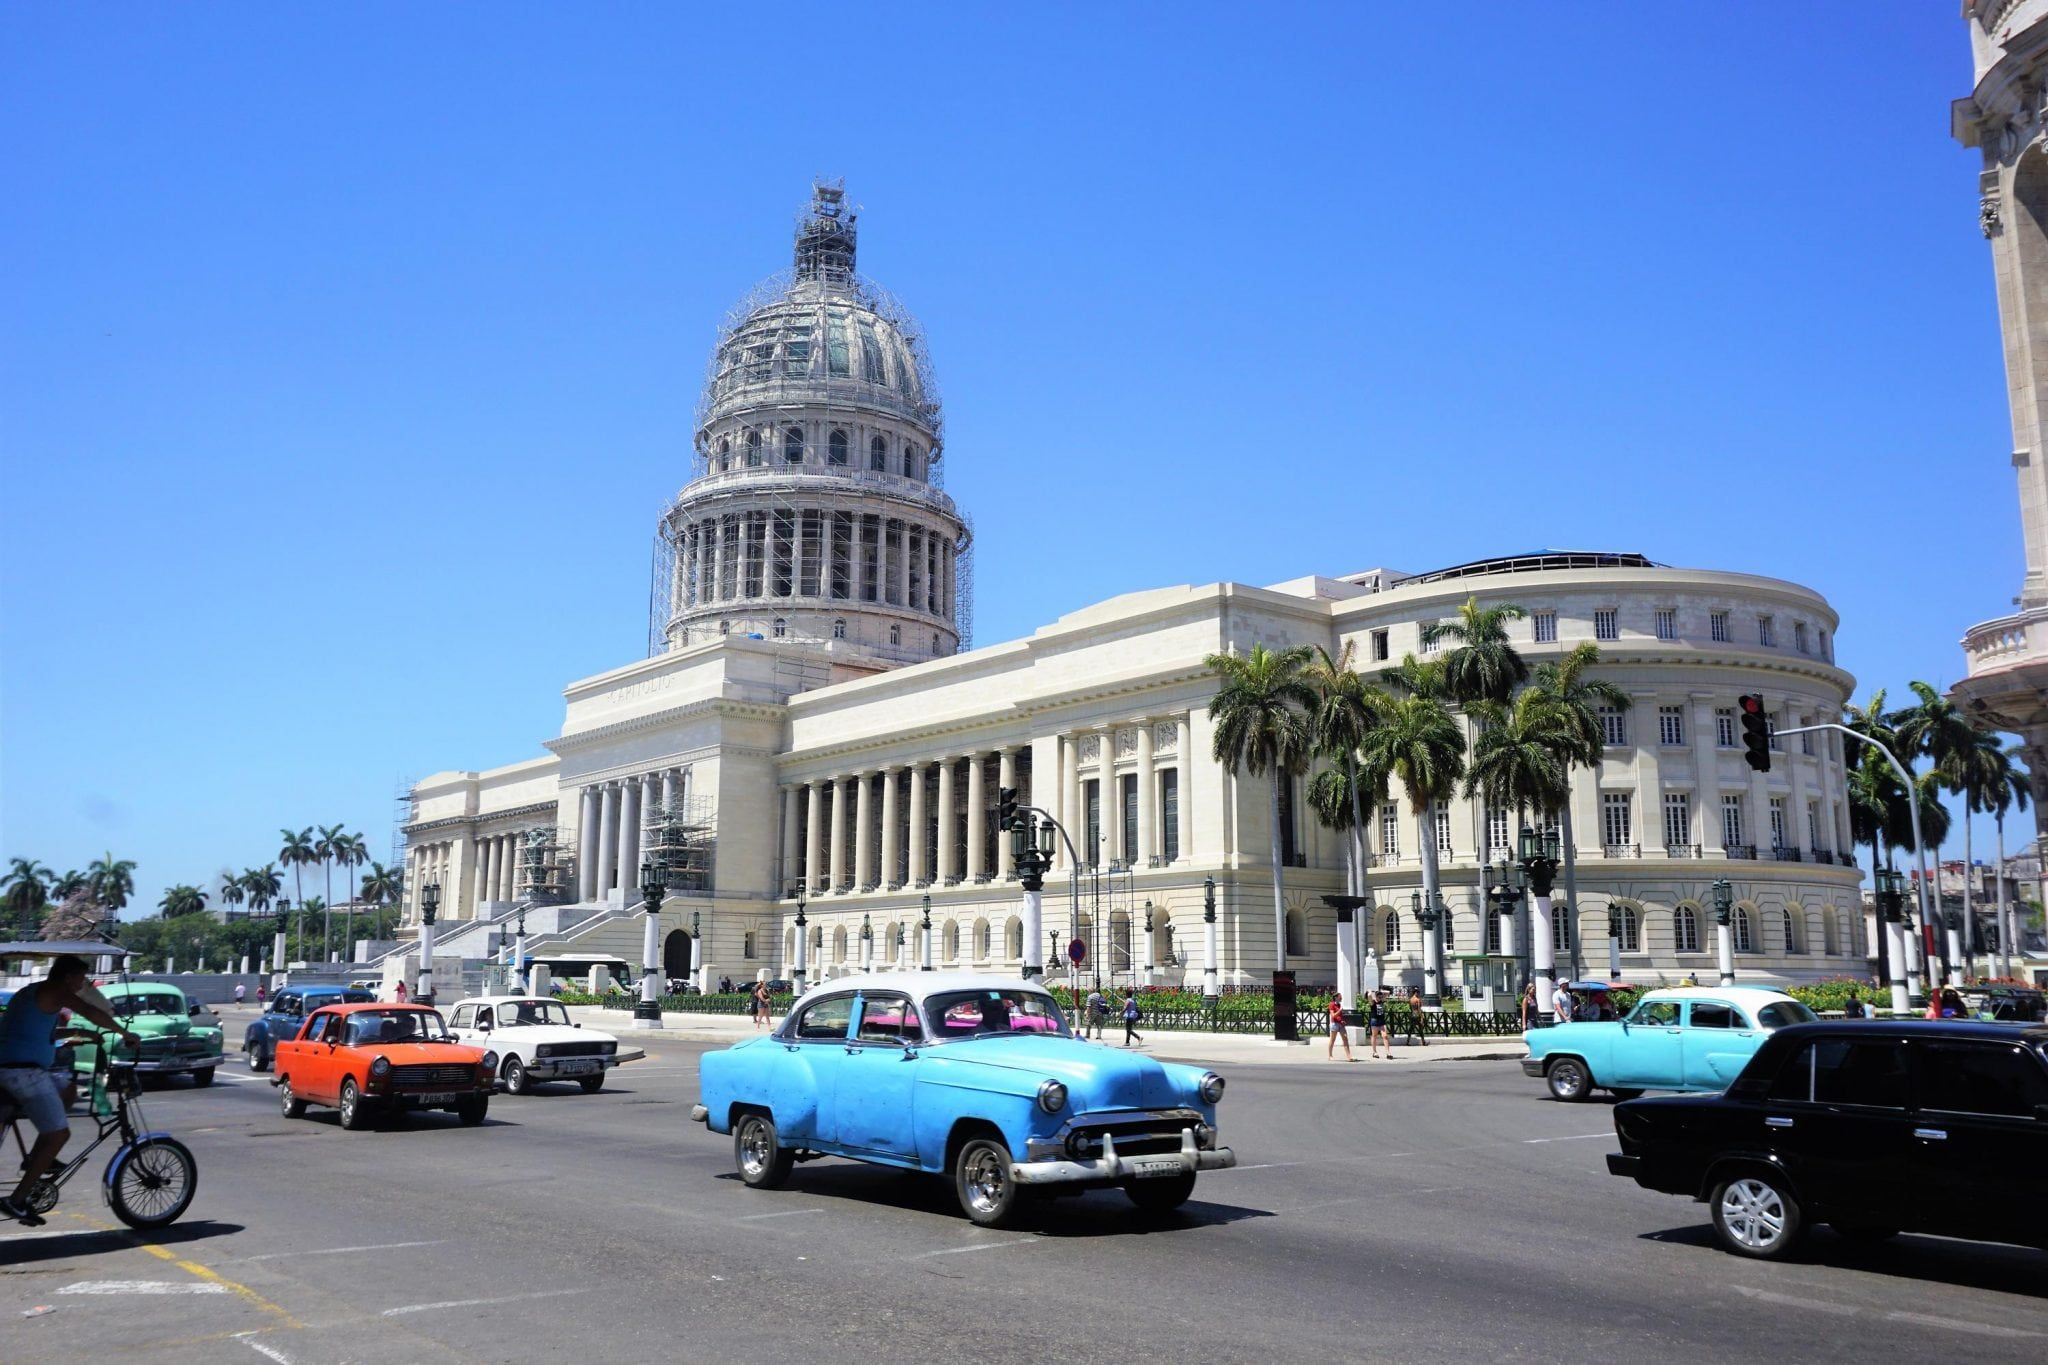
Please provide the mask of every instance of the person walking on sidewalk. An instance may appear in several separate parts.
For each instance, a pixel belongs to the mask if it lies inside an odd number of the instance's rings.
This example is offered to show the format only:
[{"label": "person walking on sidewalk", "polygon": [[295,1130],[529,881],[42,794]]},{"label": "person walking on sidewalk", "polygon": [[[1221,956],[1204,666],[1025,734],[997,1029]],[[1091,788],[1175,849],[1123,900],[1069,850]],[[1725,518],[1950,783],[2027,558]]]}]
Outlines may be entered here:
[{"label": "person walking on sidewalk", "polygon": [[1536,989],[1534,981],[1526,984],[1519,1003],[1520,1027],[1525,1033],[1530,1027],[1532,1018],[1535,1013]]},{"label": "person walking on sidewalk", "polygon": [[770,1023],[771,1005],[771,996],[766,982],[757,980],[752,990],[754,1023],[757,1030]]},{"label": "person walking on sidewalk", "polygon": [[1424,1012],[1425,1008],[1423,997],[1419,987],[1411,986],[1408,1002],[1409,1007],[1407,1040],[1419,1045],[1426,1045],[1426,1038],[1423,1033]]},{"label": "person walking on sidewalk", "polygon": [[1135,1042],[1142,1043],[1142,1036],[1136,1032],[1136,1024],[1143,1018],[1134,990],[1124,1001],[1122,1014],[1125,1030],[1124,1046],[1129,1047]]},{"label": "person walking on sidewalk", "polygon": [[1109,1011],[1107,999],[1103,995],[1099,987],[1092,989],[1086,999],[1084,1010],[1083,1033],[1084,1038],[1091,1035],[1098,1039],[1102,1039]]},{"label": "person walking on sidewalk", "polygon": [[1344,1019],[1343,999],[1341,993],[1333,993],[1327,1005],[1330,1038],[1325,1057],[1333,1059],[1335,1046],[1340,1039],[1343,1043],[1347,1062],[1355,1062]]},{"label": "person walking on sidewalk", "polygon": [[1386,1049],[1384,1057],[1392,1061],[1392,1053],[1386,993],[1382,990],[1374,993],[1367,1006],[1367,1023],[1369,1035],[1369,1054],[1377,1058],[1382,1055],[1379,1050],[1383,1043]]}]

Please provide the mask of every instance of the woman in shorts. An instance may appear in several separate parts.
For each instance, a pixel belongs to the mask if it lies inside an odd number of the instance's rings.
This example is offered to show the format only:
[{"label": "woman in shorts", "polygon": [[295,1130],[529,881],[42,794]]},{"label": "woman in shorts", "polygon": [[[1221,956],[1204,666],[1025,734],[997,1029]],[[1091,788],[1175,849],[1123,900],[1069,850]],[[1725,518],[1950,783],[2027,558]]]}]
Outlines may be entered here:
[{"label": "woman in shorts", "polygon": [[1367,1013],[1367,1024],[1369,1032],[1369,1054],[1375,1057],[1381,1056],[1380,1048],[1383,1044],[1386,1049],[1384,1056],[1389,1060],[1393,1058],[1386,993],[1382,990],[1374,993],[1369,1002]]}]

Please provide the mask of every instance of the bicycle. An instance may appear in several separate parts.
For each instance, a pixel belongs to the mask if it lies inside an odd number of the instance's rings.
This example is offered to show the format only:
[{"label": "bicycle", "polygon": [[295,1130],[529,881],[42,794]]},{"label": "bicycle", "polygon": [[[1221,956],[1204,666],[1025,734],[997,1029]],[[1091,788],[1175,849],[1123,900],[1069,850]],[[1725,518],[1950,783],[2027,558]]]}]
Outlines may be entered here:
[{"label": "bicycle", "polygon": [[[141,1082],[135,1070],[111,1063],[104,1048],[94,1047],[87,1112],[98,1134],[78,1153],[46,1173],[29,1196],[28,1207],[38,1216],[47,1215],[58,1203],[60,1189],[104,1143],[118,1134],[121,1141],[102,1175],[102,1194],[116,1216],[133,1229],[146,1230],[167,1226],[186,1211],[196,1190],[196,1163],[188,1148],[166,1133],[147,1129],[140,1101]],[[10,1133],[22,1165],[26,1165],[30,1143],[21,1133],[22,1115],[0,1099],[0,1149]]]}]

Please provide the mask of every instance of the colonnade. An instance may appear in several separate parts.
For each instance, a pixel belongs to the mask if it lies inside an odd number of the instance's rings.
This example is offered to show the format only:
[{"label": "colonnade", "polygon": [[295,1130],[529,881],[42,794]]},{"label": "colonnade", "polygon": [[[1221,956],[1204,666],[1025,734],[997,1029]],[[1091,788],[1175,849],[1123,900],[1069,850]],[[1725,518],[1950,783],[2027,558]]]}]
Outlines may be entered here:
[{"label": "colonnade", "polygon": [[407,919],[417,920],[423,886],[432,883],[439,887],[439,914],[451,919],[472,918],[489,902],[511,902],[522,895],[522,874],[529,830],[512,830],[478,836],[465,832],[452,837],[415,842],[408,850]]},{"label": "colonnade", "polygon": [[637,890],[640,864],[648,849],[647,832],[660,813],[689,801],[693,777],[688,767],[666,769],[581,787],[577,867],[577,900],[584,902],[604,899],[613,889],[626,888],[629,894]]},{"label": "colonnade", "polygon": [[691,520],[677,530],[677,601],[680,610],[753,599],[808,598],[904,605],[948,621],[954,616],[956,538],[941,527],[877,513],[779,506],[727,512]]}]

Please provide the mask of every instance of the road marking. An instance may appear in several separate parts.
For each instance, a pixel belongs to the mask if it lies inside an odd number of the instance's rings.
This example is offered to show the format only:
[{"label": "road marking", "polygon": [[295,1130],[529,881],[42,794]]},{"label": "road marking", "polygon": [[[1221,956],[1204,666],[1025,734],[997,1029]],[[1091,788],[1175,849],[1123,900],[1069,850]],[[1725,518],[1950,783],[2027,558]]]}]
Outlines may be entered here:
[{"label": "road marking", "polygon": [[196,1262],[178,1257],[175,1253],[154,1244],[143,1242],[138,1245],[145,1252],[173,1264],[204,1282],[217,1285],[242,1297],[256,1307],[277,1317],[285,1325],[294,1329],[303,1328],[304,1324],[289,1312],[247,1286],[220,1275],[211,1269]]},{"label": "road marking", "polygon": [[907,1259],[921,1259],[939,1256],[1008,1248],[1034,1244],[1041,1239],[1035,1237],[1025,1237],[998,1242],[935,1250],[917,1254]]},{"label": "road marking", "polygon": [[1886,1312],[1883,1316],[1885,1320],[1903,1322],[1953,1331],[2003,1338],[2037,1338],[2044,1334],[2025,1330],[1900,1310]]},{"label": "road marking", "polygon": [[254,1339],[253,1334],[237,1334],[235,1339],[240,1340],[251,1349],[280,1365],[293,1365],[291,1359],[282,1351]]},{"label": "road marking", "polygon": [[479,1306],[492,1306],[583,1293],[581,1289],[563,1289],[510,1296],[434,1302],[401,1306],[383,1310],[380,1315],[388,1318],[416,1313],[446,1309]]},{"label": "road marking", "polygon": [[1608,1138],[1613,1136],[1612,1131],[1604,1131],[1590,1134],[1524,1139],[1523,1144],[1528,1145],[1599,1138]]},{"label": "road marking", "polygon": [[1785,1307],[1810,1310],[1845,1317],[1873,1316],[1883,1321],[1900,1322],[1943,1330],[2004,1339],[2039,1338],[2048,1334],[1985,1323],[1900,1310],[1872,1313],[1854,1306],[1831,1303],[1737,1285],[1735,1291],[1753,1300]]},{"label": "road marking", "polygon": [[287,1252],[267,1253],[239,1258],[246,1262],[252,1262],[312,1256],[426,1247],[445,1244],[447,1239],[418,1241],[304,1250]]},{"label": "road marking", "polygon": [[1778,1306],[1805,1309],[1847,1317],[1860,1316],[1860,1310],[1852,1306],[1834,1304],[1803,1297],[1781,1294],[1765,1290],[1737,1285],[1732,1287],[1737,1292],[1753,1300]]},{"label": "road marking", "polygon": [[130,1295],[223,1294],[228,1292],[225,1285],[206,1282],[176,1282],[137,1280],[78,1281],[58,1289],[56,1293],[63,1295]]},{"label": "road marking", "polygon": [[816,1213],[826,1211],[821,1207],[775,1212],[744,1216],[734,1221],[755,1221]]}]

